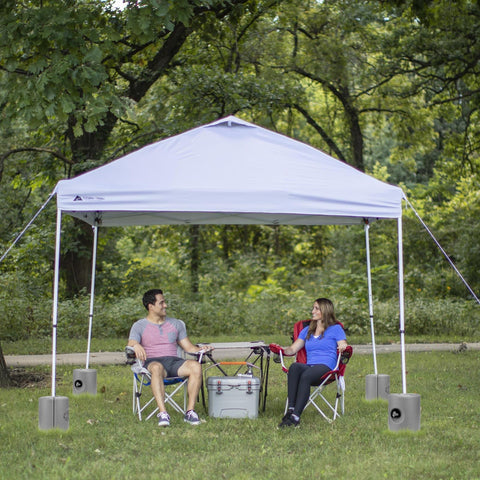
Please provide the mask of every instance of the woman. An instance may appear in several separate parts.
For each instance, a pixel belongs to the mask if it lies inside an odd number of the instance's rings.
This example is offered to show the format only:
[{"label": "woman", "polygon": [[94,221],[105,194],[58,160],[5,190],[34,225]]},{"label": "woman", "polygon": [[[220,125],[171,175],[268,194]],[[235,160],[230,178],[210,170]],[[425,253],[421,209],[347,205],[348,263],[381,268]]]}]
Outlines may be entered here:
[{"label": "woman", "polygon": [[343,352],[347,346],[346,335],[340,323],[336,320],[333,303],[329,299],[321,298],[314,301],[312,312],[312,320],[308,326],[304,328],[291,346],[283,347],[276,345],[270,345],[271,350],[275,353],[282,349],[284,355],[290,356],[294,355],[305,346],[307,357],[307,364],[295,362],[291,365],[288,374],[288,409],[279,426],[281,428],[291,426],[298,426],[300,422],[300,416],[308,401],[311,385],[318,385],[322,376],[329,371],[335,368],[337,361],[337,350]]}]

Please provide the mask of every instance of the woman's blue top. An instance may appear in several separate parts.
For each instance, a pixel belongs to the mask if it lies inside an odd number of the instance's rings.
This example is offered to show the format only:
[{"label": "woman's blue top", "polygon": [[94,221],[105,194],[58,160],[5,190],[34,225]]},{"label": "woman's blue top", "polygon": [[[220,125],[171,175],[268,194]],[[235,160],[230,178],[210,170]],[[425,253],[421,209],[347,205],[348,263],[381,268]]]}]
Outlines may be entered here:
[{"label": "woman's blue top", "polygon": [[312,334],[308,340],[306,338],[308,330],[308,326],[301,331],[298,337],[299,338],[305,341],[305,347],[307,355],[307,364],[310,365],[323,364],[328,366],[331,370],[335,368],[337,360],[337,341],[346,340],[346,335],[341,325],[336,324],[331,326],[330,326],[324,331],[323,336],[315,338]]}]

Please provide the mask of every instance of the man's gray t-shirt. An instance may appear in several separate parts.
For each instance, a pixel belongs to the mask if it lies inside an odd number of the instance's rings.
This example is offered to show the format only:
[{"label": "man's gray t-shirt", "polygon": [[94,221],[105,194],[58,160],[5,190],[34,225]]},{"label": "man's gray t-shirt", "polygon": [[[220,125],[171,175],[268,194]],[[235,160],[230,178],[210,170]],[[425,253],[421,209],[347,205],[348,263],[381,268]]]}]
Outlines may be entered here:
[{"label": "man's gray t-shirt", "polygon": [[130,331],[129,339],[138,341],[142,345],[145,350],[147,358],[151,358],[167,356],[178,356],[177,343],[187,337],[186,328],[184,322],[178,319],[167,317],[165,321],[161,324],[155,324],[144,318],[134,323]]}]

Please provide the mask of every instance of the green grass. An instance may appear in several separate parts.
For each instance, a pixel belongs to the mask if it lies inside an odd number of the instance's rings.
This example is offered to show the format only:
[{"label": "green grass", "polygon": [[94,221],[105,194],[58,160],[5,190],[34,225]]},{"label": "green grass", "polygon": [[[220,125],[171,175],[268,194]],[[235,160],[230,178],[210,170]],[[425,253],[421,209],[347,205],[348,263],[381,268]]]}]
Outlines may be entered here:
[{"label": "green grass", "polygon": [[[366,402],[365,397],[365,376],[373,371],[371,355],[354,355],[347,369],[346,415],[330,426],[313,410],[305,410],[300,429],[276,430],[284,408],[286,379],[276,363],[272,365],[266,412],[251,420],[206,418],[207,422],[197,427],[186,426],[178,414],[172,412],[172,426],[167,429],[157,427],[154,421],[140,423],[131,413],[131,375],[127,366],[104,366],[97,369],[99,394],[95,395],[72,395],[72,366],[58,366],[57,395],[69,396],[70,418],[68,431],[38,431],[38,403],[40,396],[50,396],[49,387],[0,390],[0,478],[31,479],[149,479],[154,478],[211,479],[340,479],[478,479],[480,458],[479,352],[467,351],[458,355],[451,352],[407,353],[407,392],[421,394],[421,429],[417,432],[407,431],[393,432],[388,429],[388,402],[381,400]],[[378,358],[379,373],[389,373],[392,393],[401,393],[400,354],[380,354]],[[50,372],[45,366],[39,371]]]}]

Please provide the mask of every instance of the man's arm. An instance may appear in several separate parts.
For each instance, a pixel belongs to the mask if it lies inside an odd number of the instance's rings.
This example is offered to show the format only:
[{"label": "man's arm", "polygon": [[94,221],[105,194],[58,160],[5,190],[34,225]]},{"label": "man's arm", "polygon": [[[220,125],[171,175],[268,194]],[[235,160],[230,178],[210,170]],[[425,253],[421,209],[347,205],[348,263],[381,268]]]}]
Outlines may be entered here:
[{"label": "man's arm", "polygon": [[127,345],[133,348],[135,352],[136,358],[138,358],[142,362],[146,360],[146,353],[144,349],[141,344],[137,341],[130,338]]},{"label": "man's arm", "polygon": [[193,344],[188,337],[185,337],[185,338],[179,341],[178,342],[179,345],[185,352],[190,353],[196,353],[202,351],[210,351],[214,349],[212,346],[208,345],[203,345],[199,347]]}]

